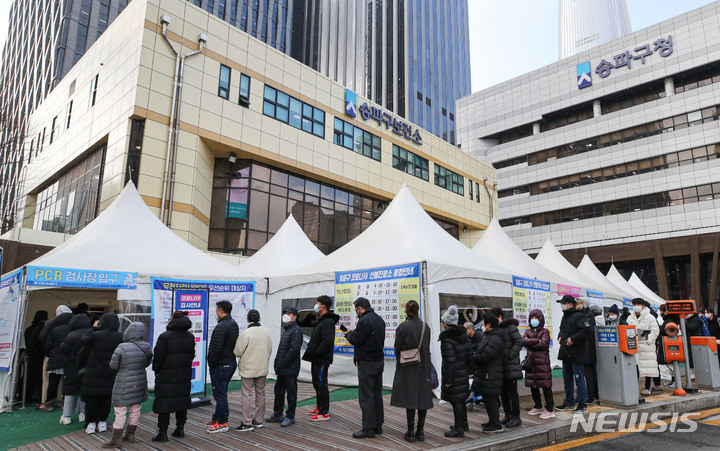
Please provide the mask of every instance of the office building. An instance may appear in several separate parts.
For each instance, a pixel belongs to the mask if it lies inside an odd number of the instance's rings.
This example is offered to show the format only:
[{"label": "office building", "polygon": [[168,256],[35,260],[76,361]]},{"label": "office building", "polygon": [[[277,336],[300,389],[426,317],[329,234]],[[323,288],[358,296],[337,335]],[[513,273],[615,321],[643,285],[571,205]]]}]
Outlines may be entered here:
[{"label": "office building", "polygon": [[626,0],[559,0],[559,19],[558,23],[559,29],[558,39],[559,47],[559,59],[564,59],[626,35],[632,32]]},{"label": "office building", "polygon": [[498,171],[499,217],[508,234],[528,253],[537,253],[549,237],[576,265],[585,252],[604,270],[613,262],[628,277],[633,270],[665,299],[695,299],[700,302],[718,301],[718,253],[720,246],[720,20],[720,3],[713,3],[466,97],[458,101],[459,137],[463,150],[485,157]]},{"label": "office building", "polygon": [[[311,239],[325,253],[333,251],[366,229],[405,183],[427,212],[450,234],[470,245],[489,222],[496,197],[494,193],[495,171],[490,166],[306,66],[195,5],[181,0],[134,0],[78,62],[30,117],[30,127],[47,129],[39,153],[28,166],[19,205],[22,227],[73,234],[87,224],[118,195],[127,181],[132,180],[148,205],[179,235],[201,249],[253,255],[277,230],[291,213]],[[182,92],[174,94],[175,48],[184,55]],[[180,102],[174,110],[173,98]]]}]

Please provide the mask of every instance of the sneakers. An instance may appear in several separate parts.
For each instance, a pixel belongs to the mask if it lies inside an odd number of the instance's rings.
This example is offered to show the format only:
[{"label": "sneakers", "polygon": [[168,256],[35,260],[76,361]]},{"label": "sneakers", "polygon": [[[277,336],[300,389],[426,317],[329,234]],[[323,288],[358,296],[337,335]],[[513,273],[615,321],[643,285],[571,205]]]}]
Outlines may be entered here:
[{"label": "sneakers", "polygon": [[[216,422],[206,430],[209,433],[217,433],[226,432],[230,429],[228,423],[222,423]],[[248,428],[253,429],[251,424]],[[245,425],[240,425],[243,426]]]},{"label": "sneakers", "polygon": [[67,416],[61,416],[60,421],[59,419],[59,424],[64,425],[68,425],[72,423],[71,417]]},{"label": "sneakers", "polygon": [[589,413],[588,412],[587,406],[582,406],[582,407],[578,405],[574,410],[574,412],[575,412],[583,414]]},{"label": "sneakers", "polygon": [[[254,429],[253,425],[248,425],[242,424],[235,429],[241,432],[251,431]],[[211,431],[209,430],[209,432],[213,432]],[[220,432],[222,431],[217,431]]]},{"label": "sneakers", "polygon": [[309,412],[309,415],[315,415],[319,413],[319,409],[318,406],[315,406],[315,408]]},{"label": "sneakers", "polygon": [[571,405],[566,405],[564,402],[561,406],[557,406],[556,405],[555,410],[560,411],[572,411],[576,410],[576,406],[575,404]]},{"label": "sneakers", "polygon": [[255,429],[259,429],[263,427],[264,425],[264,423],[259,423],[254,420],[252,420],[252,424]]},{"label": "sneakers", "polygon": [[556,416],[554,412],[550,411],[545,411],[538,417],[543,420],[544,420],[552,418]]},{"label": "sneakers", "polygon": [[651,389],[652,392],[661,392],[664,390],[660,387],[652,386]]},{"label": "sneakers", "polygon": [[462,428],[457,429],[452,427],[449,431],[445,432],[444,436],[448,438],[459,438],[466,437]]},{"label": "sneakers", "polygon": [[648,389],[644,389],[641,393],[643,395],[650,395],[651,393],[652,392]]},{"label": "sneakers", "polygon": [[205,424],[206,427],[208,428],[212,426],[217,423],[217,420],[212,419],[212,420],[207,421]]},{"label": "sneakers", "polygon": [[528,412],[528,415],[540,415],[545,412],[545,409],[539,408],[534,408]]},{"label": "sneakers", "polygon": [[309,421],[328,421],[329,419],[329,414],[321,415],[323,414],[318,414],[311,416],[309,419]]},{"label": "sneakers", "polygon": [[588,398],[586,405],[592,405],[596,404],[597,400],[594,398]]},{"label": "sneakers", "polygon": [[273,423],[282,423],[285,418],[284,416],[277,416],[273,415],[273,416],[266,418],[266,422]]},{"label": "sneakers", "polygon": [[295,419],[293,418],[287,418],[287,417],[282,421],[281,426],[282,427],[288,427],[293,425],[294,423],[295,425]]},{"label": "sneakers", "polygon": [[523,423],[522,422],[521,418],[518,417],[514,417],[504,426],[508,428],[513,428],[521,425]]},{"label": "sneakers", "polygon": [[88,435],[96,433],[96,423],[89,423],[87,426],[85,431]]},{"label": "sneakers", "polygon": [[101,421],[97,423],[97,432],[103,432],[107,431],[107,422],[103,421]]},{"label": "sneakers", "polygon": [[482,432],[487,434],[496,433],[501,433],[503,432],[503,428],[504,427],[491,424],[489,426],[483,427]]},{"label": "sneakers", "polygon": [[83,413],[79,413],[78,416],[78,421],[82,423],[86,422],[85,421],[85,414]]}]

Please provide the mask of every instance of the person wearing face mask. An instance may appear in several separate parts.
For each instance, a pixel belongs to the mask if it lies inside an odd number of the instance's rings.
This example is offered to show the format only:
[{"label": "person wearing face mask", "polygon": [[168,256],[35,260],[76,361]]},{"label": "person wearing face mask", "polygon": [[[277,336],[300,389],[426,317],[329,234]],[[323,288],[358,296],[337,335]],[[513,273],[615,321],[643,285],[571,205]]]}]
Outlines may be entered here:
[{"label": "person wearing face mask", "polygon": [[362,414],[362,429],[352,434],[353,438],[359,439],[372,438],[377,434],[383,434],[382,425],[384,421],[384,412],[382,394],[382,378],[384,367],[384,348],[386,324],[383,319],[375,312],[367,298],[359,297],[354,302],[355,311],[359,318],[356,324],[356,329],[345,331],[344,334],[349,343],[354,347],[354,355],[353,359],[358,371],[358,399]]},{"label": "person wearing face mask", "polygon": [[660,381],[656,350],[656,340],[660,333],[660,329],[656,321],[645,305],[644,300],[640,298],[636,298],[632,300],[633,306],[633,312],[628,319],[629,325],[635,325],[637,330],[638,353],[636,355],[636,359],[638,371],[640,377],[645,377],[645,389],[640,393],[643,395],[651,395],[651,384],[653,380],[656,387],[660,387]]},{"label": "person wearing face mask", "polygon": [[[247,317],[248,327],[238,338],[234,350],[235,356],[239,358],[238,373],[241,377],[242,397],[242,417],[241,424],[236,429],[241,432],[251,431],[255,428],[262,428],[263,426],[266,403],[265,387],[270,357],[272,352],[272,342],[269,330],[260,324],[260,314],[256,309],[248,310]],[[253,405],[253,390],[255,399]]]},{"label": "person wearing face mask", "polygon": [[477,387],[483,398],[483,402],[487,412],[489,421],[480,425],[484,433],[500,433],[504,431],[499,417],[500,397],[503,384],[503,374],[504,336],[500,331],[498,318],[491,313],[487,313],[483,318],[484,335],[476,351],[472,357],[476,372],[474,376],[477,381]]},{"label": "person wearing face mask", "polygon": [[618,309],[617,305],[612,304],[609,309],[605,321],[605,325],[610,326],[615,326],[620,325],[619,309]]},{"label": "person wearing face mask", "polygon": [[224,300],[216,303],[216,313],[218,321],[211,335],[207,356],[207,364],[209,368],[213,397],[216,403],[216,407],[211,420],[206,423],[208,433],[219,433],[228,431],[229,406],[227,396],[227,392],[230,380],[237,367],[237,363],[233,350],[239,335],[239,327],[231,315],[233,305],[228,301]]},{"label": "person wearing face mask", "polygon": [[[585,380],[585,366],[588,362],[589,346],[592,342],[591,337],[592,329],[588,318],[576,308],[576,299],[571,295],[564,295],[562,299],[556,301],[562,305],[563,312],[558,339],[560,346],[558,357],[563,363],[562,370],[565,393],[565,399],[562,405],[555,409],[559,411],[575,411],[581,413],[587,413],[587,388]],[[577,389],[577,398],[575,394],[575,385]]]},{"label": "person wearing face mask", "polygon": [[320,317],[313,330],[305,352],[302,359],[311,363],[312,384],[316,392],[317,405],[310,413],[309,421],[326,421],[330,419],[329,412],[329,402],[328,375],[329,367],[333,362],[333,358],[335,335],[335,329],[340,317],[330,311],[333,299],[326,295],[320,295],[317,300],[313,310]]},{"label": "person wearing face mask", "polygon": [[[467,411],[465,403],[469,394],[469,380],[468,376],[470,371],[471,353],[472,353],[465,328],[458,325],[458,308],[451,304],[441,318],[444,330],[439,334],[440,347],[442,360],[441,371],[441,399],[451,404],[453,409],[454,423],[450,426],[450,430],[445,433],[446,437],[455,438],[464,437],[469,428],[467,417]],[[498,383],[502,385],[502,368]],[[502,367],[502,356],[499,360],[501,369]]]},{"label": "person wearing face mask", "polygon": [[710,336],[714,336],[716,340],[720,338],[720,325],[717,320],[712,310],[705,309],[704,316],[706,320],[706,324],[709,330]]},{"label": "person wearing face mask", "polygon": [[[297,323],[298,311],[295,307],[286,307],[283,311],[282,319],[283,325],[283,331],[274,362],[274,370],[276,374],[276,382],[274,388],[274,407],[273,415],[266,420],[270,422],[280,422],[282,427],[288,427],[295,423],[295,413],[297,401],[297,380],[300,369],[300,353],[303,340],[302,331]],[[286,392],[288,407],[283,417],[283,410]]]},{"label": "person wearing face mask", "polygon": [[[552,390],[552,370],[550,362],[549,347],[551,339],[549,331],[545,327],[545,318],[541,310],[535,309],[530,312],[529,324],[530,328],[526,330],[522,338],[523,346],[527,348],[527,356],[532,358],[533,362],[532,368],[525,372],[525,386],[530,388],[535,408],[529,411],[529,415],[537,415],[543,420],[555,417],[554,408],[554,400]],[[542,389],[545,401],[545,409],[543,410],[541,402],[540,389]]]}]

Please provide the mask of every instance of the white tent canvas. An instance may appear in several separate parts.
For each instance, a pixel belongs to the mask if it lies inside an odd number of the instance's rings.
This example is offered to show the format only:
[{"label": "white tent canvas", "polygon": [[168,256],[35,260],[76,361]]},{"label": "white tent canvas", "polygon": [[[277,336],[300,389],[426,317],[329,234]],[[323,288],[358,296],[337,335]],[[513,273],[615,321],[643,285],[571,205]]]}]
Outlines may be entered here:
[{"label": "white tent canvas", "polygon": [[[334,295],[334,272],[384,267],[417,262],[426,262],[426,298],[422,301],[423,317],[431,326],[434,363],[439,366],[440,358],[439,347],[436,340],[439,332],[440,293],[448,293],[471,296],[481,295],[511,298],[512,275],[505,269],[477,255],[442,229],[420,206],[407,187],[403,186],[384,212],[370,227],[349,243],[315,263],[283,275],[269,278],[269,304],[274,310],[272,317],[279,318],[283,299],[314,298],[322,294]],[[357,373],[350,356],[335,355],[335,361],[329,373],[331,383],[343,385],[357,385]],[[394,375],[395,361],[387,360],[384,376],[384,386],[390,386]],[[309,380],[310,372],[308,362],[303,362],[300,379]]]},{"label": "white tent canvas", "polygon": [[551,282],[573,285],[573,283],[537,262],[524,252],[502,229],[497,219],[493,218],[478,242],[472,247],[472,251],[518,276]]},{"label": "white tent canvas", "polygon": [[310,240],[291,214],[271,239],[257,252],[237,267],[238,271],[243,274],[255,274],[264,276],[277,275],[289,272],[308,265],[321,259],[324,255]]},{"label": "white tent canvas", "polygon": [[[634,294],[634,290],[630,291],[616,285],[604,275],[602,273],[595,265],[586,253],[581,261],[577,269],[582,273],[592,279],[601,289],[602,293],[617,293],[624,297],[629,298]],[[623,306],[622,299],[613,303],[621,309]]]},{"label": "white tent canvas", "polygon": [[[660,297],[644,284],[640,278],[633,272],[629,278],[628,283],[636,289],[639,293],[643,295],[642,297],[652,303],[659,305],[664,304],[665,300]],[[611,270],[615,268],[612,266]]]},{"label": "white tent canvas", "polygon": [[[609,269],[607,274],[607,278],[617,286],[621,288],[628,296],[631,299],[639,297],[645,298],[646,297],[625,280],[623,276],[619,273],[614,265],[611,265],[610,269]],[[653,300],[648,299],[649,302],[653,303]]]}]

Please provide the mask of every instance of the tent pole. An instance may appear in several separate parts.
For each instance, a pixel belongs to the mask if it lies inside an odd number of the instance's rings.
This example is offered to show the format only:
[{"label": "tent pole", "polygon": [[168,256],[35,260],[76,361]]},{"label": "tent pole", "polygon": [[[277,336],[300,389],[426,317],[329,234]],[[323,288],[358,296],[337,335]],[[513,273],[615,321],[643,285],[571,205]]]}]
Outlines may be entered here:
[{"label": "tent pole", "polygon": [[[26,277],[27,267],[24,265],[22,272],[21,294],[20,298],[22,303],[15,338],[15,346],[16,350],[19,349],[20,341],[22,337],[23,328],[27,306],[28,298],[29,294],[26,287]],[[9,411],[12,412],[14,408],[17,384],[18,386],[19,380],[18,376],[20,361],[19,356],[20,352],[16,352],[13,358],[12,381],[11,381],[9,397]],[[25,403],[25,394],[23,391],[23,408]]]},{"label": "tent pole", "polygon": [[429,314],[428,312],[429,308],[429,304],[427,284],[427,261],[421,261],[421,276],[422,300],[422,305],[421,320],[429,322]]}]

